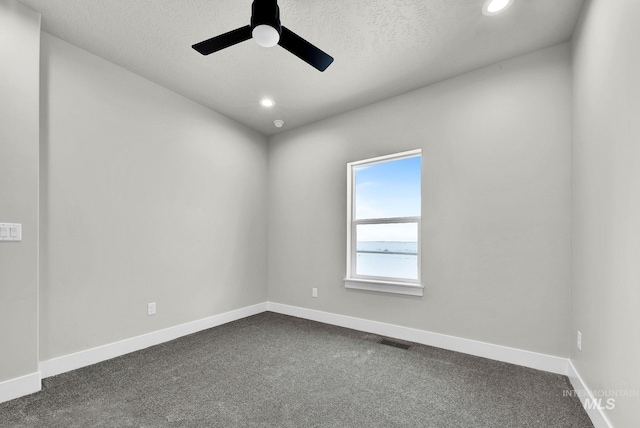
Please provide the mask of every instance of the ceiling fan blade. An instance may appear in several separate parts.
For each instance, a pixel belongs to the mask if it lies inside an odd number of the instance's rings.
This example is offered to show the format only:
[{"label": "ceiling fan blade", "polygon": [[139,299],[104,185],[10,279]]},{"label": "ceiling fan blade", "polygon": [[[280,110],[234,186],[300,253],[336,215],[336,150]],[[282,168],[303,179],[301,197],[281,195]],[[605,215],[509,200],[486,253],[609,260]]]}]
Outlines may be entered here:
[{"label": "ceiling fan blade", "polygon": [[203,55],[208,55],[241,42],[248,40],[252,37],[252,30],[250,25],[239,28],[199,43],[192,45],[193,49],[194,49]]},{"label": "ceiling fan blade", "polygon": [[286,28],[287,27],[282,26],[282,33],[278,44],[290,52],[322,72],[335,60],[329,55]]}]

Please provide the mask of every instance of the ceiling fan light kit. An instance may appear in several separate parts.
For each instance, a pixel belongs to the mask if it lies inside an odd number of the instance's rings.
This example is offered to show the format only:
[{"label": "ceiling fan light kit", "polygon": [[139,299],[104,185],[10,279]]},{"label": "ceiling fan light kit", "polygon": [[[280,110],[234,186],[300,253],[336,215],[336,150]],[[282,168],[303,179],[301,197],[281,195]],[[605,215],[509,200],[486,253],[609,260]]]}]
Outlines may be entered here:
[{"label": "ceiling fan light kit", "polygon": [[255,41],[259,45],[263,47],[272,47],[278,44],[280,37],[280,33],[274,28],[268,25],[263,24],[255,27],[252,31],[252,36]]},{"label": "ceiling fan light kit", "polygon": [[272,47],[277,44],[320,71],[324,71],[334,61],[332,57],[285,27],[281,25],[279,8],[276,0],[254,0],[252,6],[252,14],[250,24],[193,45],[193,49],[204,55],[208,55],[252,38],[262,47]]}]

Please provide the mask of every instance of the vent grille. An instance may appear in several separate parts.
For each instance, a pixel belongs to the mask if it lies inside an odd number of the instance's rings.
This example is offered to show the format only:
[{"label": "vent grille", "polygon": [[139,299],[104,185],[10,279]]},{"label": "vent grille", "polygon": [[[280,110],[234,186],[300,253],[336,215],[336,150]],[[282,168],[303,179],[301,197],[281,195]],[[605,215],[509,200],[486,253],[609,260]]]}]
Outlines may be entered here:
[{"label": "vent grille", "polygon": [[389,346],[406,350],[408,350],[412,347],[410,345],[392,340],[388,339],[379,339],[378,343]]}]

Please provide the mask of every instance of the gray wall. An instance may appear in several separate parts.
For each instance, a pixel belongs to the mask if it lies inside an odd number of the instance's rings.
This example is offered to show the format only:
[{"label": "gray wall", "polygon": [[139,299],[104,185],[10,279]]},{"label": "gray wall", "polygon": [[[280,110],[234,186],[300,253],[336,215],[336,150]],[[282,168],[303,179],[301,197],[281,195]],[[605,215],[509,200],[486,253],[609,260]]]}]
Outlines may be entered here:
[{"label": "gray wall", "polygon": [[[269,145],[269,301],[282,303],[405,326],[564,357],[569,355],[570,257],[570,162],[571,124],[570,45],[564,44],[478,70],[389,100],[273,137]],[[423,277],[426,294],[421,298],[344,289],[346,248],[346,162],[417,148],[423,148]],[[318,287],[319,298],[311,298],[311,287]]]},{"label": "gray wall", "polygon": [[[264,137],[224,117],[106,61],[43,32],[42,49],[42,206],[40,358],[45,360],[266,301],[266,189],[267,145]],[[157,302],[157,315],[146,316],[147,302]]]},{"label": "gray wall", "polygon": [[23,223],[23,242],[0,242],[0,382],[38,371],[37,337],[38,297],[38,216],[39,87],[40,15],[13,0],[0,0],[0,222]]},{"label": "gray wall", "polygon": [[[640,2],[633,0],[610,1],[600,0],[588,2],[574,38],[573,107],[574,111],[573,180],[573,266],[571,359],[589,389],[634,391],[640,395],[640,222],[640,55],[640,28],[637,21],[640,16]],[[626,398],[616,398],[615,408],[605,412],[615,427],[636,427],[639,421],[640,397]],[[576,331],[582,332],[582,351],[578,351],[575,344]]]}]

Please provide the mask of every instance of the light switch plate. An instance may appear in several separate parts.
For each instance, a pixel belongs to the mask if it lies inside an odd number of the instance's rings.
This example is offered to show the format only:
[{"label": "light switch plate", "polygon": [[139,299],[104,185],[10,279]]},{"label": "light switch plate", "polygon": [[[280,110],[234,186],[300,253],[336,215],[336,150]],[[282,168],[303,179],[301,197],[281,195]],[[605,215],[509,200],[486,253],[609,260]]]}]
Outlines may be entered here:
[{"label": "light switch plate", "polygon": [[22,241],[22,225],[13,223],[0,223],[0,241]]}]

